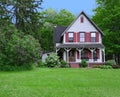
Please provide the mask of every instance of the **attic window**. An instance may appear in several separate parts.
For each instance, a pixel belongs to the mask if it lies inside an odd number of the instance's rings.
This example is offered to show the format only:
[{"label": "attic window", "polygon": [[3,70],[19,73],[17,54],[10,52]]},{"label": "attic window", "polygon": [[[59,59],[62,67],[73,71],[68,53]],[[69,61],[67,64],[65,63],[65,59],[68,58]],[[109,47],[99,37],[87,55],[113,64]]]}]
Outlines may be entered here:
[{"label": "attic window", "polygon": [[82,16],[80,19],[81,24],[82,23],[84,22],[84,18]]}]

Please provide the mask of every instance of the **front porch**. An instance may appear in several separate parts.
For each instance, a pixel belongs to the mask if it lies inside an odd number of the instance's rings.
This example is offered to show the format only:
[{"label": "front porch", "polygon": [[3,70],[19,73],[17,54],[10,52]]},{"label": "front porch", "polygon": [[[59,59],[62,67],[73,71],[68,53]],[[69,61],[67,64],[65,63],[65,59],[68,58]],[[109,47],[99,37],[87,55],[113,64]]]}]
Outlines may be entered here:
[{"label": "front porch", "polygon": [[[104,49],[100,48],[60,48],[56,50],[56,51],[60,57],[60,58],[64,60],[69,64],[71,64],[71,67],[74,67],[75,66],[77,69],[78,65],[80,64],[82,60],[86,60],[90,68],[92,65],[92,64],[95,65],[99,64],[98,65],[104,64],[105,60],[105,56]],[[79,64],[77,65],[76,66],[74,65],[72,64]]]}]

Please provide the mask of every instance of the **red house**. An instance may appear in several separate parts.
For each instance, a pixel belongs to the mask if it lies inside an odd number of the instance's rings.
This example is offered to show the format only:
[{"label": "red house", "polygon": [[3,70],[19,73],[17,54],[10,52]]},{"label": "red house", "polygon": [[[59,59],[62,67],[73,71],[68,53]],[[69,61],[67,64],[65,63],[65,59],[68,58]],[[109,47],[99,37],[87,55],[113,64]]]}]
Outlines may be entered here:
[{"label": "red house", "polygon": [[67,27],[61,27],[59,26],[55,27],[54,38],[54,40],[56,51],[60,57],[60,59],[62,59],[69,63],[71,67],[79,67],[79,65],[81,62],[81,60],[85,59],[90,67],[94,65],[99,65],[104,64],[105,60],[105,54],[104,45],[102,43],[102,38],[104,35],[102,31],[97,26],[84,12],[81,12],[75,20]]}]

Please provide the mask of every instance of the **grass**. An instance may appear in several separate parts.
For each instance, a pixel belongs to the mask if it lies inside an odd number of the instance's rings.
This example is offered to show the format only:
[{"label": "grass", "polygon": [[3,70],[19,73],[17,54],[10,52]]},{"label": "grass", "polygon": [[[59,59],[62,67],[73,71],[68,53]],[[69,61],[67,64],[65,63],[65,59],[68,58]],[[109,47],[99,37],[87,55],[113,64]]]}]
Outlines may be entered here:
[{"label": "grass", "polygon": [[120,97],[120,70],[115,70],[111,69],[107,70],[97,69],[54,69],[40,68],[32,71],[12,72],[0,72],[0,97]]}]

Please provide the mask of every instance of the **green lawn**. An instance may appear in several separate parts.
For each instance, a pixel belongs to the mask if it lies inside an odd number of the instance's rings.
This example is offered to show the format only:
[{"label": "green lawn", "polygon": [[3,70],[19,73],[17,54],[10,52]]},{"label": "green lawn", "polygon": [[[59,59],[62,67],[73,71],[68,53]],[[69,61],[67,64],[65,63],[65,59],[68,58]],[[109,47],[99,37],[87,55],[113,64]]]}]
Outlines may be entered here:
[{"label": "green lawn", "polygon": [[120,70],[113,70],[91,69],[54,69],[40,68],[32,71],[12,72],[0,72],[0,97],[120,97]]}]

